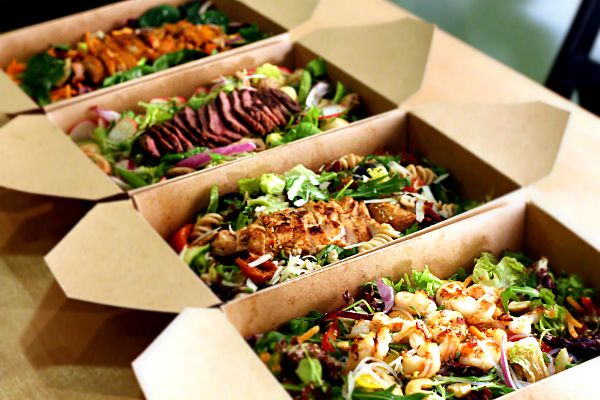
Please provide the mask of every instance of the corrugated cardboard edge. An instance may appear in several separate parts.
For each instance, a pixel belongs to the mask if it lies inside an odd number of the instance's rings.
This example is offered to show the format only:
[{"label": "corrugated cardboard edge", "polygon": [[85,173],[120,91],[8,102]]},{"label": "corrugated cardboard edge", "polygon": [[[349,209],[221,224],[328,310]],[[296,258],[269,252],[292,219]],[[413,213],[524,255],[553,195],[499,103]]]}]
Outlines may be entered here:
[{"label": "corrugated cardboard edge", "polygon": [[319,0],[285,1],[286,2],[267,0],[238,0],[243,4],[251,8],[257,12],[281,25],[288,30],[293,28],[305,22],[310,19],[315,9],[319,3]]},{"label": "corrugated cardboard edge", "polygon": [[[406,18],[382,24],[364,26],[359,29],[355,27],[337,27],[315,30],[299,38],[298,42],[309,49],[327,58],[330,63],[342,69],[354,78],[380,93],[389,100],[399,105],[419,90],[425,74],[434,26],[413,18]],[[390,38],[401,38],[401,40],[390,40]]]},{"label": "corrugated cardboard edge", "polygon": [[205,307],[218,304],[219,300],[194,272],[180,259],[170,247],[149,225],[134,208],[130,200],[97,204],[45,258],[46,262],[62,289],[69,298],[128,308],[169,312],[179,312],[185,307]]},{"label": "corrugated cardboard edge", "polygon": [[216,309],[200,309],[188,308],[181,313],[161,334],[132,364],[136,376],[147,399],[232,399],[291,399],[287,393],[244,340],[227,320],[223,313]]},{"label": "corrugated cardboard edge", "polygon": [[0,185],[15,190],[38,194],[90,200],[95,200],[111,196],[122,192],[116,184],[92,162],[87,157],[68,136],[55,126],[43,115],[19,115],[0,128]]},{"label": "corrugated cardboard edge", "polygon": [[411,113],[443,132],[449,137],[483,159],[492,166],[522,186],[528,185],[550,174],[555,163],[570,114],[569,112],[540,102],[533,102],[509,104],[474,104],[441,102],[428,104],[412,109]]},{"label": "corrugated cardboard edge", "polygon": [[37,104],[0,68],[0,113],[13,114],[34,110],[39,108]]}]

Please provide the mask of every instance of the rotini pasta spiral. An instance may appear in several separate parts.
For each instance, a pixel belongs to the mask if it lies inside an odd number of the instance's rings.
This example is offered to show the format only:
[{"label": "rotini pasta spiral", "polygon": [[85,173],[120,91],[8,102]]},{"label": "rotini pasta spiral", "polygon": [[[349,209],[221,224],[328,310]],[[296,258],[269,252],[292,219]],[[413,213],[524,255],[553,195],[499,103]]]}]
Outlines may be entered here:
[{"label": "rotini pasta spiral", "polygon": [[437,174],[431,169],[420,165],[409,164],[406,168],[410,173],[413,178],[420,178],[424,183],[424,185],[429,185],[437,178]]},{"label": "rotini pasta spiral", "polygon": [[203,244],[213,239],[216,234],[215,228],[221,225],[223,221],[223,217],[219,214],[215,213],[208,213],[201,217],[199,217],[189,237],[192,239],[192,244]]},{"label": "rotini pasta spiral", "polygon": [[354,169],[365,157],[352,153],[350,153],[343,156],[338,159],[333,161],[326,165],[325,170],[328,171],[338,171],[350,169]]},{"label": "rotini pasta spiral", "polygon": [[388,243],[400,237],[401,233],[395,230],[391,225],[385,223],[380,225],[380,228],[377,234],[370,240],[359,245],[358,248],[359,253],[361,253],[370,250]]}]

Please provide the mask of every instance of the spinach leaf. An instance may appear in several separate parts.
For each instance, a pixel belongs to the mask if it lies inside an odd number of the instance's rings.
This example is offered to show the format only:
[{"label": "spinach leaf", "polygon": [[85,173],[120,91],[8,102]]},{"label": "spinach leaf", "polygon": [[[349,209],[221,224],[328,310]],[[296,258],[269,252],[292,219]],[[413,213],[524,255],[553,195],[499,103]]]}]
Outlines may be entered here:
[{"label": "spinach leaf", "polygon": [[307,353],[307,356],[300,361],[297,368],[295,372],[304,384],[314,383],[317,386],[323,386],[322,375],[322,367],[320,362],[318,359],[309,357]]},{"label": "spinach leaf", "polygon": [[312,60],[306,65],[305,69],[309,71],[314,78],[320,78],[324,77],[327,73],[327,66],[325,62],[322,58],[317,58]]},{"label": "spinach leaf", "polygon": [[161,56],[155,60],[152,66],[155,72],[161,71],[169,68],[175,66],[199,59],[208,55],[203,52],[195,50],[187,49],[183,49],[178,51],[170,53],[165,54]]},{"label": "spinach leaf", "polygon": [[140,17],[138,21],[141,27],[159,27],[167,23],[171,23],[179,21],[181,18],[181,14],[179,10],[175,7],[170,5],[160,5],[149,10]]},{"label": "spinach leaf", "polygon": [[22,82],[21,86],[25,92],[33,98],[37,100],[40,105],[45,105],[50,103],[50,92],[54,84],[63,78],[65,62],[59,59],[55,58],[44,52],[34,56],[27,62],[27,67],[22,76]]},{"label": "spinach leaf", "polygon": [[151,74],[155,72],[153,67],[146,65],[139,65],[128,70],[117,73],[104,79],[101,87],[107,87],[131,80],[139,78],[143,76]]},{"label": "spinach leaf", "polygon": [[222,12],[217,10],[211,10],[209,9],[200,16],[199,21],[202,24],[211,24],[219,26],[223,29],[224,32],[227,32],[229,21],[228,17]]},{"label": "spinach leaf", "polygon": [[288,328],[289,332],[293,335],[301,335],[307,331],[317,323],[315,322],[319,320],[325,315],[317,311],[313,310],[306,316],[293,319],[288,323]]},{"label": "spinach leaf", "polygon": [[250,26],[242,28],[238,31],[241,37],[248,43],[249,43],[261,40],[267,37],[267,34],[261,31],[256,23],[252,23]]}]

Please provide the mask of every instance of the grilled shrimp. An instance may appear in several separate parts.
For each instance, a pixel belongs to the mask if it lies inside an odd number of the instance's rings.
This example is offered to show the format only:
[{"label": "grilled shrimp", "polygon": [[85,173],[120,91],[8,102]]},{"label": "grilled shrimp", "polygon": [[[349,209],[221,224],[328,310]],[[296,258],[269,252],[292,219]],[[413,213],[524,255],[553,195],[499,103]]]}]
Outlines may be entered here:
[{"label": "grilled shrimp", "polygon": [[465,295],[464,291],[465,291],[464,285],[461,282],[454,281],[443,284],[437,291],[436,294],[436,301],[438,305],[443,305],[445,306],[448,301],[458,298]]},{"label": "grilled shrimp", "polygon": [[347,336],[350,338],[355,338],[360,335],[365,335],[372,331],[372,322],[367,320],[358,320],[354,325],[351,330],[350,334]]},{"label": "grilled shrimp", "polygon": [[475,324],[483,324],[492,320],[496,309],[496,303],[499,297],[497,291],[494,289],[477,284],[465,289],[461,282],[451,282],[441,286],[436,293],[436,300],[448,309],[457,311],[461,313],[468,323]]},{"label": "grilled shrimp", "polygon": [[410,321],[405,321],[400,330],[391,333],[392,339],[395,343],[408,343],[415,349],[427,341],[431,340],[431,334],[422,320],[414,320]]},{"label": "grilled shrimp", "polygon": [[428,378],[432,377],[440,370],[441,366],[440,351],[437,343],[433,342],[425,342],[415,349],[408,351],[402,352],[402,363],[403,375],[407,378],[411,379],[420,378]]},{"label": "grilled shrimp", "polygon": [[531,328],[533,324],[539,322],[540,317],[543,311],[543,308],[537,308],[519,317],[512,317],[512,321],[507,324],[507,328],[511,333],[516,334],[524,334],[526,335],[531,334],[532,329]]},{"label": "grilled shrimp", "polygon": [[472,337],[460,346],[460,354],[459,363],[466,366],[475,367],[487,371],[496,365],[497,365],[500,359],[501,348],[499,344],[490,339],[482,340],[478,340],[474,337]]},{"label": "grilled shrimp", "polygon": [[375,340],[376,336],[375,332],[370,332],[367,334],[362,334],[356,337],[350,349],[346,366],[346,370],[350,371],[354,369],[363,358],[372,356],[374,352],[375,348]]},{"label": "grilled shrimp", "polygon": [[389,350],[389,345],[392,340],[389,329],[387,327],[383,327],[375,332],[369,332],[365,334],[358,334],[354,340],[353,344],[350,349],[348,359],[347,370],[353,370],[360,361],[367,357],[372,357],[381,360],[385,358]]},{"label": "grilled shrimp", "polygon": [[432,335],[433,340],[439,344],[441,359],[445,361],[453,357],[458,352],[460,343],[467,337],[467,326],[463,317],[459,312],[450,310],[441,310],[428,315],[426,319],[427,326]]},{"label": "grilled shrimp", "polygon": [[408,311],[412,315],[425,316],[437,310],[436,303],[430,299],[426,292],[418,290],[414,293],[406,292],[407,291],[398,292],[395,297],[395,307]]},{"label": "grilled shrimp", "polygon": [[393,318],[382,312],[379,312],[374,314],[372,319],[371,324],[377,326],[384,326],[389,328],[390,330],[395,332],[401,330],[405,323],[409,321],[400,317],[393,317]]}]

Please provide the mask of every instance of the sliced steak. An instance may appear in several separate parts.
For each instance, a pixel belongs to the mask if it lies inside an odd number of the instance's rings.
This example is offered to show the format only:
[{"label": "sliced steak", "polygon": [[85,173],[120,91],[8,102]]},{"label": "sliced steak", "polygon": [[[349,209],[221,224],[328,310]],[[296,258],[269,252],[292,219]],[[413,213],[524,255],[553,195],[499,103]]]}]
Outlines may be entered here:
[{"label": "sliced steak", "polygon": [[161,153],[158,149],[154,140],[151,136],[145,133],[140,136],[139,140],[139,144],[144,153],[152,157],[159,158],[161,157]]},{"label": "sliced steak", "polygon": [[236,90],[229,95],[236,116],[248,127],[250,131],[261,135],[267,134],[265,128],[253,117],[243,108],[240,91]]},{"label": "sliced steak", "polygon": [[184,150],[183,146],[179,139],[175,133],[171,132],[171,128],[167,126],[164,124],[160,125],[157,125],[157,128],[164,138],[169,141],[169,143],[173,146],[174,150],[175,153],[183,152]]},{"label": "sliced steak", "polygon": [[285,118],[279,118],[272,110],[262,99],[258,91],[256,91],[251,93],[252,98],[256,107],[257,107],[277,126],[285,124]]},{"label": "sliced steak", "polygon": [[[200,146],[201,137],[197,131],[192,130],[192,129],[187,122],[185,113],[184,109],[174,116],[173,120],[172,120],[174,124],[189,141],[196,146]],[[195,112],[194,117],[195,119]]]},{"label": "sliced steak", "polygon": [[208,111],[208,106],[204,105],[197,110],[198,119],[202,134],[206,141],[208,147],[211,148],[218,147],[227,143],[226,139],[222,137],[211,131],[209,122]]},{"label": "sliced steak", "polygon": [[275,121],[274,121],[262,110],[260,106],[256,104],[252,95],[250,91],[246,90],[242,92],[241,96],[243,109],[262,124],[264,127],[266,132],[264,133],[269,133],[273,131],[277,125]]},{"label": "sliced steak", "polygon": [[208,113],[210,130],[216,134],[227,139],[230,143],[241,139],[243,137],[237,133],[230,130],[225,126],[219,115],[218,111],[214,102],[210,102],[207,107],[208,109]]},{"label": "sliced steak", "polygon": [[274,95],[291,113],[296,114],[300,112],[301,108],[299,104],[290,97],[284,92],[280,90],[272,88],[267,88],[266,91]]},{"label": "sliced steak", "polygon": [[232,108],[232,105],[227,95],[224,91],[221,91],[218,96],[217,103],[217,107],[223,119],[227,124],[233,131],[243,135],[248,135],[249,131],[242,123],[238,121],[234,115]]},{"label": "sliced steak", "polygon": [[173,121],[168,121],[163,125],[173,133],[178,139],[182,146],[184,151],[190,150],[194,148],[195,147],[193,143],[185,137],[185,136],[179,128],[175,125]]},{"label": "sliced steak", "polygon": [[166,153],[173,153],[175,150],[174,146],[166,139],[164,138],[162,133],[157,128],[157,124],[146,131],[149,136],[154,140],[158,148],[163,155]]},{"label": "sliced steak", "polygon": [[287,116],[291,115],[287,109],[282,104],[278,102],[276,98],[263,91],[257,92],[259,97],[262,101],[269,109],[272,114],[277,118],[278,124],[280,126],[285,125],[288,119]]},{"label": "sliced steak", "polygon": [[185,116],[185,120],[190,128],[190,130],[198,139],[199,144],[203,146],[206,145],[206,140],[202,133],[202,127],[199,120],[199,117],[196,111],[190,107],[186,107],[184,110]]}]

